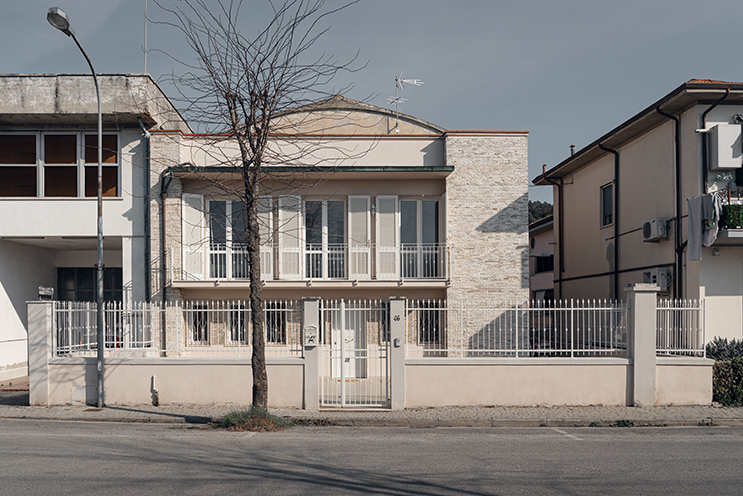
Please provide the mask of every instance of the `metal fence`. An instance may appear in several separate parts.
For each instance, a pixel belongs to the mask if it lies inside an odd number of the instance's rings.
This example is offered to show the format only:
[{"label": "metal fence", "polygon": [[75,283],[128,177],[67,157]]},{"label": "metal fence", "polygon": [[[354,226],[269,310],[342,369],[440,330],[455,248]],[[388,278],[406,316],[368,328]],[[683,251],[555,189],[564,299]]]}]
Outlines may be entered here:
[{"label": "metal fence", "polygon": [[[127,305],[117,302],[105,302],[104,307],[104,339],[106,356],[229,357],[250,357],[252,352],[252,314],[249,303],[245,301],[205,300],[199,301],[169,302],[165,305],[153,303],[134,303]],[[95,356],[97,351],[96,323],[97,307],[95,302],[59,302],[54,303],[54,331],[53,356]],[[264,331],[266,356],[287,357],[301,357],[303,353],[301,342],[301,302],[294,300],[264,301]]]},{"label": "metal fence", "polygon": [[705,345],[706,341],[705,330],[705,308],[703,300],[664,299],[658,301],[657,312],[656,352],[660,355],[671,355],[706,356]]},{"label": "metal fence", "polygon": [[406,353],[408,357],[580,357],[603,356],[627,357],[627,307],[623,302],[591,300],[519,303],[505,303],[435,300],[408,300],[406,312]]}]

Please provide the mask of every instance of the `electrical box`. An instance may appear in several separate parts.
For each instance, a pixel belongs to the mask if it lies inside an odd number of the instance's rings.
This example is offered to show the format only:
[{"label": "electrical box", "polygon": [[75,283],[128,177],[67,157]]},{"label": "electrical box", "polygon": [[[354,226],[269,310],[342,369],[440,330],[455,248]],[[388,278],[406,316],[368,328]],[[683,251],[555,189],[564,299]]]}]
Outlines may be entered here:
[{"label": "electrical box", "polygon": [[709,157],[709,171],[722,171],[741,168],[741,126],[730,124],[720,124],[712,127],[707,133]]},{"label": "electrical box", "polygon": [[643,271],[643,283],[658,285],[661,293],[669,293],[672,282],[671,274],[668,268],[654,268]]},{"label": "electrical box", "polygon": [[657,242],[661,240],[668,239],[668,232],[666,219],[661,218],[657,218],[643,223],[643,242]]}]

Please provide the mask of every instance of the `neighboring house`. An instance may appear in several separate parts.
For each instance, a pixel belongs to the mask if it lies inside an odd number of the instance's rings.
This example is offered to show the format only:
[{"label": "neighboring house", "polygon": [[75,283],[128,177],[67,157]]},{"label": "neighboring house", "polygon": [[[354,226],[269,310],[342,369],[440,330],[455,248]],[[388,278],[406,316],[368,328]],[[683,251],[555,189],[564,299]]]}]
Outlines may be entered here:
[{"label": "neighboring house", "polygon": [[550,215],[529,224],[529,242],[530,252],[529,275],[530,300],[539,302],[554,299],[554,245],[553,216]]},{"label": "neighboring house", "polygon": [[722,228],[710,247],[701,247],[702,220],[688,207],[707,195],[719,193],[729,215],[741,207],[733,206],[742,202],[743,170],[741,166],[741,123],[743,119],[743,83],[693,79],[687,82],[537,178],[534,184],[554,186],[556,251],[555,256],[555,294],[557,298],[623,298],[623,288],[630,283],[647,282],[658,284],[662,297],[705,299],[707,339],[717,336],[743,338],[743,231],[740,224],[722,222]]},{"label": "neighboring house", "polygon": [[[63,300],[95,301],[97,159],[97,107],[92,77],[88,75],[1,75],[0,80],[0,251],[0,379],[27,375],[27,318],[26,301],[38,299],[39,287],[53,288],[55,298]],[[142,301],[148,298],[149,267],[146,262],[148,229],[145,216],[146,142],[142,127],[190,130],[149,75],[100,75],[103,117],[103,154],[104,296],[106,300]]]}]

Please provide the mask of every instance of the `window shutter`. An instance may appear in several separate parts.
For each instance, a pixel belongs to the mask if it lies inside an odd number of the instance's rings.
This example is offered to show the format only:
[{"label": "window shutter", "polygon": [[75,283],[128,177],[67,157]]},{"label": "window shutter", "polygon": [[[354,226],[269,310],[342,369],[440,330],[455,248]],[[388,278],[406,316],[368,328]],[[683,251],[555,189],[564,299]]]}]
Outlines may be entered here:
[{"label": "window shutter", "polygon": [[348,196],[348,226],[349,278],[366,280],[370,278],[370,218],[370,196]]},{"label": "window shutter", "polygon": [[204,278],[204,258],[205,248],[208,243],[206,232],[206,220],[204,212],[204,197],[201,195],[189,194],[184,193],[182,196],[182,245],[183,249],[182,260],[183,278],[200,280]]},{"label": "window shutter", "polygon": [[286,196],[279,198],[279,223],[278,227],[279,249],[279,279],[301,279],[302,275],[302,238],[301,198],[297,196]]},{"label": "window shutter", "polygon": [[377,279],[395,279],[399,277],[398,262],[398,196],[376,196],[376,221],[377,232],[376,230]]},{"label": "window shutter", "polygon": [[274,261],[273,224],[273,200],[269,197],[259,199],[258,207],[258,218],[261,243],[260,248],[261,276],[262,280],[272,280],[274,276],[273,259]]}]

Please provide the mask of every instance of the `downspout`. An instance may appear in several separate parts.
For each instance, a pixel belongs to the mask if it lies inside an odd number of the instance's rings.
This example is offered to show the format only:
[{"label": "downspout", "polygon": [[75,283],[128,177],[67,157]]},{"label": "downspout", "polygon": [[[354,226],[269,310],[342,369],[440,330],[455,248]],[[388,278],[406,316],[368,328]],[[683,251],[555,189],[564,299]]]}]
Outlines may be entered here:
[{"label": "downspout", "polygon": [[563,219],[563,214],[564,210],[563,205],[563,181],[561,177],[560,184],[546,176],[546,164],[543,164],[543,172],[542,177],[547,182],[558,188],[558,201],[559,209],[558,216],[559,220],[558,231],[558,249],[559,253],[558,262],[558,281],[559,295],[558,299],[562,299],[563,295],[563,289],[562,276],[564,271],[563,228],[564,224]]},{"label": "downspout", "polygon": [[144,135],[144,152],[143,156],[144,160],[144,176],[143,180],[144,200],[144,236],[145,244],[144,251],[145,301],[149,303],[151,299],[151,243],[150,220],[150,170],[151,166],[150,159],[150,134],[144,126],[140,118],[136,119]]},{"label": "downspout", "polygon": [[[703,134],[702,139],[702,168],[704,189],[703,194],[708,193],[708,185],[707,181],[708,171],[708,142],[706,134]],[[706,125],[706,118],[708,113],[709,113],[726,99],[730,95],[730,90],[726,88],[726,93],[718,100],[702,113],[702,130],[706,133],[707,128]]]},{"label": "downspout", "polygon": [[675,294],[676,298],[683,298],[683,259],[682,254],[684,250],[684,246],[681,240],[681,213],[682,207],[680,158],[681,152],[680,125],[680,119],[663,111],[658,106],[656,109],[657,113],[674,121],[675,159],[675,197],[675,257],[676,285]]},{"label": "downspout", "polygon": [[618,151],[607,147],[599,142],[599,149],[614,154],[614,210],[613,214],[614,228],[614,278],[613,291],[615,301],[620,299],[619,291],[619,244],[620,194],[620,186],[619,182],[620,166],[620,157]]},{"label": "downspout", "polygon": [[173,174],[171,170],[166,170],[161,175],[161,192],[160,190],[161,206],[160,210],[161,216],[161,238],[160,242],[161,246],[161,271],[162,301],[164,305],[166,302],[165,282],[167,277],[167,264],[166,233],[166,222],[165,203],[168,194],[167,191],[170,184],[173,178]]}]

